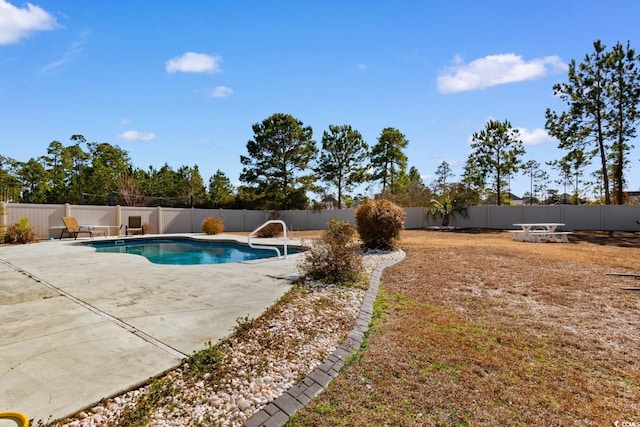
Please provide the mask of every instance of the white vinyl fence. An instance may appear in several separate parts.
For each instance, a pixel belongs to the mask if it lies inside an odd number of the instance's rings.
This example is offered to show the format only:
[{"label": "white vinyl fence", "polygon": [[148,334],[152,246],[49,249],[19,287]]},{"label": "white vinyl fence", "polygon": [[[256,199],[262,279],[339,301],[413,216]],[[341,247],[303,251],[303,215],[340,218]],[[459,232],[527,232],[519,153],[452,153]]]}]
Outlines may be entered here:
[{"label": "white vinyl fence", "polygon": [[[204,219],[210,216],[223,219],[225,231],[252,231],[269,219],[283,219],[290,230],[324,230],[328,222],[333,218],[355,224],[354,211],[350,209],[314,211],[310,210],[278,211],[278,218],[274,218],[272,212],[247,210],[143,207],[79,205],[17,204],[2,202],[6,213],[2,218],[2,225],[17,223],[22,217],[26,217],[42,239],[59,237],[63,229],[62,216],[75,216],[81,225],[102,227],[110,236],[122,235],[129,216],[141,216],[143,223],[148,225],[152,234],[183,233],[201,233],[201,225]],[[538,206],[487,206],[470,207],[468,219],[456,215],[450,222],[451,226],[466,228],[505,229],[516,229],[514,223],[563,222],[566,230],[640,231],[640,206],[568,205]],[[427,217],[423,207],[406,208],[405,229],[418,229],[440,225],[441,220]]]}]

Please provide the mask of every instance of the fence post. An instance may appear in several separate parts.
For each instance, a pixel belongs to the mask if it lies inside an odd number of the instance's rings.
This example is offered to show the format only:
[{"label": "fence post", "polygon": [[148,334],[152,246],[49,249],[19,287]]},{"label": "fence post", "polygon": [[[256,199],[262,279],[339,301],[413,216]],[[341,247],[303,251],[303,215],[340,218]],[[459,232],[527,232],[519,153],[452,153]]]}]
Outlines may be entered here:
[{"label": "fence post", "polygon": [[157,224],[158,234],[164,234],[162,216],[162,208],[159,206],[157,206]]},{"label": "fence post", "polygon": [[[116,205],[116,224],[115,224],[117,227],[121,227],[123,223],[122,220],[121,206],[120,205]],[[120,228],[118,230],[118,236],[120,233]]]}]

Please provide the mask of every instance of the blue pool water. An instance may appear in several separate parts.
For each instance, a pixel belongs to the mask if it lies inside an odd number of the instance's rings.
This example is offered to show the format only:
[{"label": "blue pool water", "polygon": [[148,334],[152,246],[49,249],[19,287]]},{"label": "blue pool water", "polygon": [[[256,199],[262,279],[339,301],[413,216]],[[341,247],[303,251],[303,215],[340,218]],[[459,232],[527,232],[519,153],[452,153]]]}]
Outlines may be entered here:
[{"label": "blue pool water", "polygon": [[[272,250],[252,248],[232,242],[206,242],[183,238],[157,238],[139,239],[131,239],[100,241],[93,241],[84,244],[96,248],[96,252],[121,253],[140,255],[146,257],[152,262],[158,264],[182,265],[213,264],[247,261],[277,256],[276,251]],[[299,251],[295,248],[288,247],[289,255]],[[279,248],[282,255],[283,249]]]}]

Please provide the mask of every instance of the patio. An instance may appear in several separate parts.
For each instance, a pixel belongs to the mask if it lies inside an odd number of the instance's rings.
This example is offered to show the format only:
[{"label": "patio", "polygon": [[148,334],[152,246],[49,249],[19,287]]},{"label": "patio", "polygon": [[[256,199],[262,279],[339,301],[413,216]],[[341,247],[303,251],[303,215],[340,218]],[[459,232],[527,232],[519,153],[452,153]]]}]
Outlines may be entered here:
[{"label": "patio", "polygon": [[[0,304],[3,308],[0,318],[0,411],[20,411],[37,420],[55,419],[69,415],[106,397],[117,394],[178,365],[185,356],[203,348],[208,340],[214,342],[230,334],[240,317],[257,317],[290,288],[291,279],[297,276],[296,254],[287,259],[211,265],[179,266],[157,265],[142,257],[123,254],[96,254],[92,248],[75,245],[73,241],[49,241],[37,244],[0,247]],[[226,239],[244,239],[237,235]]]}]

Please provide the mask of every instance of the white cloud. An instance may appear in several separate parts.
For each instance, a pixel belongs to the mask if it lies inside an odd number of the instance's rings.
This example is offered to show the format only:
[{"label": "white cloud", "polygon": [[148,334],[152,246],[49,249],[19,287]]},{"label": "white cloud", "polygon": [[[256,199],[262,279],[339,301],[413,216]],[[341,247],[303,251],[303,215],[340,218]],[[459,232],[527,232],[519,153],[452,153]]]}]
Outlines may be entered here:
[{"label": "white cloud", "polygon": [[232,95],[234,92],[231,88],[223,86],[216,86],[218,87],[214,88],[210,95],[211,97],[216,98],[223,98]]},{"label": "white cloud", "polygon": [[125,126],[130,124],[131,123],[131,119],[127,118],[125,118],[121,120],[121,125],[125,125]]},{"label": "white cloud", "polygon": [[223,59],[219,56],[213,56],[201,53],[187,52],[181,56],[170,59],[166,64],[166,71],[171,74],[178,72],[205,73],[214,73],[222,71],[220,65]]},{"label": "white cloud", "polygon": [[4,0],[0,0],[0,45],[7,45],[18,42],[19,40],[27,37],[33,32],[53,29],[58,26],[57,22],[54,17],[41,8],[26,2],[26,8],[19,8],[11,4]]},{"label": "white cloud", "polygon": [[550,143],[556,140],[548,134],[545,130],[540,128],[534,129],[530,131],[524,128],[518,128],[520,138],[525,146],[530,146],[543,144]]},{"label": "white cloud", "polygon": [[368,68],[368,66],[367,65],[363,63],[359,63],[358,65],[358,69],[361,70],[367,70]]},{"label": "white cloud", "polygon": [[437,79],[438,90],[442,93],[451,93],[467,91],[480,90],[497,85],[541,78],[549,74],[567,72],[568,66],[557,56],[549,56],[526,61],[519,55],[508,53],[509,54],[491,55],[466,63],[457,55],[454,59],[453,64],[442,71]]},{"label": "white cloud", "polygon": [[145,133],[134,130],[129,130],[117,135],[121,139],[128,141],[151,141],[156,139],[156,135],[153,133]]},{"label": "white cloud", "polygon": [[87,30],[86,32],[81,33],[78,40],[74,41],[61,58],[49,64],[42,68],[41,72],[45,73],[49,72],[66,64],[67,63],[72,61],[80,55],[84,51],[85,41],[89,36],[90,34]]}]

